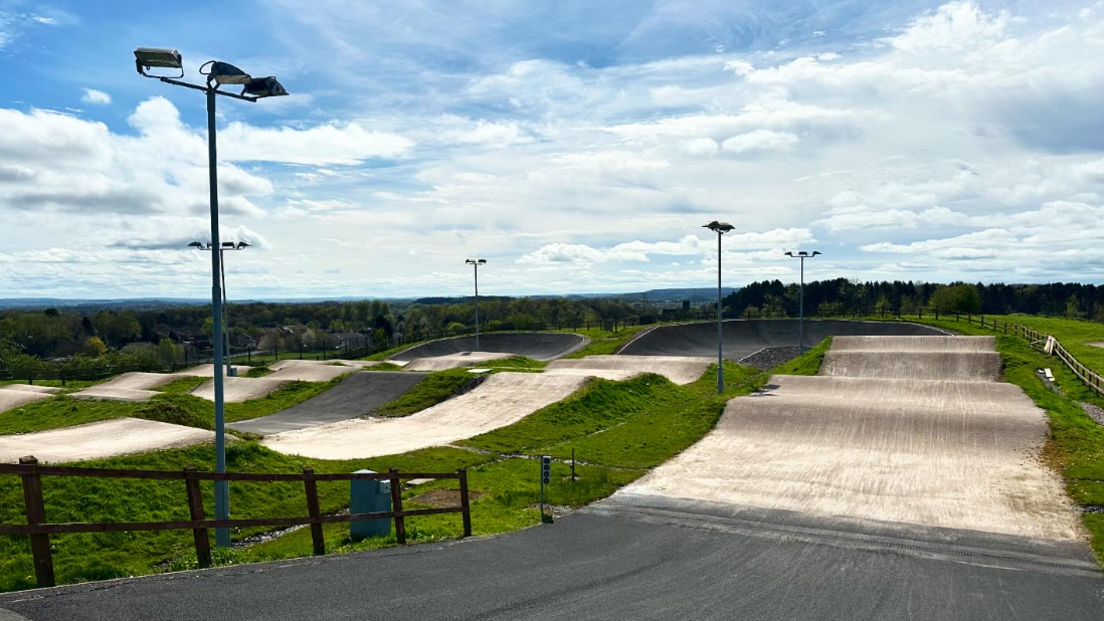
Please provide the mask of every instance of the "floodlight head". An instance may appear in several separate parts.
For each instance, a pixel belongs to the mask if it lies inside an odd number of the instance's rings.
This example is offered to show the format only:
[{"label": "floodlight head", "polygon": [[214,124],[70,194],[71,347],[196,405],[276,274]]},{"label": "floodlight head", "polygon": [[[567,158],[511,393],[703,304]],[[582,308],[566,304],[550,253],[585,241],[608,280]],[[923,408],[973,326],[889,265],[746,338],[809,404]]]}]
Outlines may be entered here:
[{"label": "floodlight head", "polygon": [[484,259],[468,259],[464,262],[467,264],[476,265],[482,265],[487,263],[488,262]]},{"label": "floodlight head", "polygon": [[812,251],[814,252],[810,255],[816,257],[817,256],[821,254],[823,254],[818,251]]},{"label": "floodlight head", "polygon": [[251,76],[239,68],[231,64],[219,61],[212,60],[201,66],[199,71],[202,75],[206,75],[208,86],[212,83],[219,84],[247,84],[253,80]]},{"label": "floodlight head", "polygon": [[250,246],[252,245],[248,243],[243,241],[239,241],[237,245],[237,249],[240,250]]},{"label": "floodlight head", "polygon": [[794,257],[795,256],[793,252],[789,251],[788,251],[784,254],[790,257]]},{"label": "floodlight head", "polygon": [[234,242],[222,242],[221,245],[223,248],[227,248],[232,249],[236,246]]},{"label": "floodlight head", "polygon": [[204,245],[200,242],[198,241],[194,241],[190,243],[189,242],[188,247],[193,247],[202,249]]},{"label": "floodlight head", "polygon": [[285,96],[289,94],[273,75],[261,78],[251,78],[248,82],[244,82],[244,87],[241,95],[249,95],[255,98],[262,98],[276,96]]},{"label": "floodlight head", "polygon": [[715,220],[703,226],[703,228],[707,228],[711,230],[720,234],[723,234],[730,231],[734,229],[733,225],[724,222],[720,222]]},{"label": "floodlight head", "polygon": [[180,71],[180,75],[175,77],[183,77],[182,57],[177,50],[168,48],[139,47],[134,52],[136,63],[136,68],[139,74],[148,77],[162,77],[147,74],[146,70],[156,67],[161,68],[175,69]]}]

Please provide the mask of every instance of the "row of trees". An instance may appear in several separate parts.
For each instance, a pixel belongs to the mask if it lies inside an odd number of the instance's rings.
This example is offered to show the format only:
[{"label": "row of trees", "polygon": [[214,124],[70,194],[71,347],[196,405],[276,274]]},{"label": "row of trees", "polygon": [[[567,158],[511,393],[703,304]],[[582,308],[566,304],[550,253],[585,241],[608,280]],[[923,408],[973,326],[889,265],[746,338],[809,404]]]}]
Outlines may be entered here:
[{"label": "row of trees", "polygon": [[[1104,286],[1069,283],[1030,285],[952,283],[948,285],[933,283],[896,281],[862,282],[842,279],[807,282],[804,291],[806,313],[812,315],[843,315],[888,312],[915,313],[921,309],[932,311],[995,314],[1021,313],[1071,317],[1104,322]],[[740,316],[748,313],[770,317],[798,316],[800,286],[774,280],[755,282],[724,298],[724,311],[727,316]]]},{"label": "row of trees", "polygon": [[[308,351],[329,350],[359,339],[353,346],[386,343],[401,338],[422,338],[444,332],[469,331],[474,323],[474,299],[429,304],[374,301],[303,303],[254,303],[232,304],[229,309],[229,332],[233,348],[292,351],[301,347]],[[209,307],[198,304],[157,310],[112,310],[86,315],[54,309],[38,310],[11,310],[0,312],[0,335],[24,354],[43,359],[97,358],[112,353],[151,357],[158,353],[164,362],[177,362],[184,357],[184,347],[209,350],[212,325]],[[561,298],[484,298],[480,300],[480,322],[488,331],[504,327],[520,329],[574,327],[624,320],[629,317],[656,313],[656,309],[621,299],[568,300]]]}]

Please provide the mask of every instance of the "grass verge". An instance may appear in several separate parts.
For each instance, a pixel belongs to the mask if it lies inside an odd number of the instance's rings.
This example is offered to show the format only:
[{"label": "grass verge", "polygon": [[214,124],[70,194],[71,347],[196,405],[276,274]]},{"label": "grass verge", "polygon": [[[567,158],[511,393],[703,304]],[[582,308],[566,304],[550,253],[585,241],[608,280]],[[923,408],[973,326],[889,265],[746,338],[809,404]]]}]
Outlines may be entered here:
[{"label": "grass verge", "polygon": [[430,373],[407,392],[376,410],[375,415],[396,417],[409,415],[435,405],[476,387],[485,377],[468,373],[466,369],[461,368]]}]

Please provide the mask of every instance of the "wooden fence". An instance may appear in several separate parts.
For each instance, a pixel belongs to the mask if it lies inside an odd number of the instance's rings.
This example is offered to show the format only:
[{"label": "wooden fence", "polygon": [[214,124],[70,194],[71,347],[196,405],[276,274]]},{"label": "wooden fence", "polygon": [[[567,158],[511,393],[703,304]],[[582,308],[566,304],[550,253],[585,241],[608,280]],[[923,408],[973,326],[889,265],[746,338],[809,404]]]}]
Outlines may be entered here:
[{"label": "wooden fence", "polygon": [[[0,464],[0,474],[20,475],[23,488],[26,525],[0,525],[0,535],[29,536],[38,587],[55,586],[50,536],[55,534],[135,531],[192,530],[199,567],[210,567],[212,562],[208,528],[310,525],[314,554],[326,554],[322,524],[375,519],[393,519],[397,541],[401,546],[406,543],[405,517],[450,513],[462,513],[463,536],[471,536],[471,521],[466,469],[450,473],[405,473],[393,468],[388,473],[360,473],[318,474],[309,468],[298,474],[216,473],[186,469],[182,471],[162,471],[42,466],[34,457],[23,457],[18,464]],[[47,523],[41,481],[42,476],[177,480],[184,480],[190,520],[151,522],[72,523]],[[214,520],[206,518],[200,487],[200,481],[303,482],[308,516]],[[343,515],[321,515],[317,489],[318,481],[390,480],[392,511]],[[400,481],[414,478],[429,479],[458,478],[460,506],[439,508],[403,510]]]},{"label": "wooden fence", "polygon": [[[1004,320],[988,319],[983,315],[976,315],[955,313],[955,321],[962,321],[995,331],[1018,336],[1025,339],[1035,349],[1043,350],[1052,336],[1022,325]],[[1053,353],[1083,381],[1086,385],[1100,396],[1104,396],[1104,378],[1081,363],[1061,345],[1061,343],[1054,337]]]}]

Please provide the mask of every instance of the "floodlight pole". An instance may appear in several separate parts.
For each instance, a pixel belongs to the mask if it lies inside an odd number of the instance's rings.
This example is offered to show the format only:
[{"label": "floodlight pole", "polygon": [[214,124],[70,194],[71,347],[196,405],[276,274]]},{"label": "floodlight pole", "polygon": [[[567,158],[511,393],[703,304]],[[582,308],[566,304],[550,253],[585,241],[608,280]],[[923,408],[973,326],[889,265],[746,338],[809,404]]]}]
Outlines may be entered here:
[{"label": "floodlight pole", "polygon": [[717,295],[717,311],[718,357],[717,380],[717,391],[719,395],[724,392],[723,370],[723,339],[722,316],[722,238],[723,232],[717,229],[718,263],[718,267],[717,280],[718,284]]},{"label": "floodlight pole", "polygon": [[479,302],[478,279],[478,267],[483,264],[487,264],[485,259],[467,259],[465,262],[472,265],[474,269],[475,312],[475,350],[479,352]]},{"label": "floodlight pole", "polygon": [[[220,280],[222,259],[218,213],[216,126],[216,96],[220,95],[254,103],[261,97],[288,95],[286,91],[273,76],[255,79],[229,63],[210,61],[200,68],[200,73],[208,77],[205,85],[192,84],[177,78],[184,77],[182,60],[179,51],[159,48],[137,48],[135,54],[137,71],[141,76],[158,79],[162,82],[204,92],[207,105],[212,267],[212,336],[213,350],[213,372],[215,425],[216,472],[221,474],[226,472],[223,352],[223,294]],[[215,481],[215,511],[217,520],[229,520],[229,495],[228,480]],[[229,547],[231,542],[229,528],[216,528],[216,546]],[[180,76],[174,77],[151,75],[144,71],[153,67],[171,68],[180,71]],[[243,84],[242,95],[219,90],[218,86],[223,83]],[[210,68],[205,74],[204,67]]]},{"label": "floodlight pole", "polygon": [[[212,256],[212,310],[213,326],[212,343],[219,343],[214,349],[214,378],[216,473],[226,472],[224,386],[222,344],[222,323],[223,319],[221,283],[221,248],[219,222],[217,179],[216,116],[216,90],[209,85],[206,90],[208,121],[208,141],[210,204]],[[229,520],[229,498],[228,481],[215,481],[215,511],[217,520]],[[216,545],[220,547],[230,547],[229,528],[216,528]]]},{"label": "floodlight pole", "polygon": [[804,275],[804,260],[821,254],[818,250],[810,254],[806,251],[795,252],[787,252],[786,254],[792,258],[798,258],[800,262],[799,307],[799,355],[804,353],[803,322],[803,297]]}]

